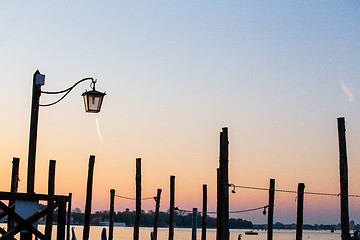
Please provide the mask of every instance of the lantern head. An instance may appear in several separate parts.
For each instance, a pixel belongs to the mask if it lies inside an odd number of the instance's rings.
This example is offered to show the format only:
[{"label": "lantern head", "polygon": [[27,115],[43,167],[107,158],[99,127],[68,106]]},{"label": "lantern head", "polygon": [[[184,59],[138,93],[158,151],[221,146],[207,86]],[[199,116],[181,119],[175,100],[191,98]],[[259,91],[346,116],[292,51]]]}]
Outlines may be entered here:
[{"label": "lantern head", "polygon": [[101,107],[103,100],[103,99],[106,94],[95,90],[95,87],[93,90],[84,92],[82,95],[84,99],[85,111],[91,113],[96,113],[100,112]]}]

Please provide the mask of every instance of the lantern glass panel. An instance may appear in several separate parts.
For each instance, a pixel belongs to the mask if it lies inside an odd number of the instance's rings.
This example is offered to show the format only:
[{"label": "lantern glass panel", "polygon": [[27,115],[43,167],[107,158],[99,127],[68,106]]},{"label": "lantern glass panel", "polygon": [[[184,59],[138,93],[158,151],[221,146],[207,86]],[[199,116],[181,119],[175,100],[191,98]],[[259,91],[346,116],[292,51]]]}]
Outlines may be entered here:
[{"label": "lantern glass panel", "polygon": [[89,111],[98,111],[99,105],[99,96],[89,96]]},{"label": "lantern glass panel", "polygon": [[86,112],[97,113],[100,111],[104,95],[106,94],[102,93],[101,93],[97,91],[89,91],[91,92],[86,92],[83,94],[85,107]]}]

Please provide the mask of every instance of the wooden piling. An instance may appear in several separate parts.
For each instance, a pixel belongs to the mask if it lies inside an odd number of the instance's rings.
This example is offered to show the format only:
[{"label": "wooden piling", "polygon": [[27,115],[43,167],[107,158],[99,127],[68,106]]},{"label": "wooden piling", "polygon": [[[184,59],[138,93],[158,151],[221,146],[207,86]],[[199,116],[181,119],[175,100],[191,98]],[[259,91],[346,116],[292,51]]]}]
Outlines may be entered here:
[{"label": "wooden piling", "polygon": [[344,117],[337,118],[338,128],[339,150],[340,159],[339,161],[340,175],[340,179],[341,209],[341,222],[342,240],[350,240],[349,218],[349,214],[348,193],[348,171],[347,156],[345,126],[345,121]]},{"label": "wooden piling", "polygon": [[206,236],[207,222],[207,186],[205,183],[203,186],[203,203],[202,220],[202,240],[206,240]]},{"label": "wooden piling", "polygon": [[139,240],[139,228],[141,216],[141,158],[137,158],[136,161],[136,210],[134,222],[134,230],[133,239],[135,240]]},{"label": "wooden piling", "polygon": [[174,238],[174,214],[175,206],[174,208],[175,202],[175,176],[170,176],[170,201],[169,218],[169,240],[173,240]]},{"label": "wooden piling", "polygon": [[72,202],[72,193],[69,193],[68,209],[67,212],[67,224],[66,239],[69,240],[70,240],[70,232],[71,218]]},{"label": "wooden piling", "polygon": [[219,240],[220,238],[221,233],[222,229],[219,227],[220,217],[220,201],[221,203],[220,194],[220,170],[221,169],[217,168],[217,209],[216,207],[217,211],[216,226],[216,240]]},{"label": "wooden piling", "polygon": [[197,208],[193,208],[192,224],[192,240],[196,240],[197,234]]},{"label": "wooden piling", "polygon": [[275,186],[275,179],[270,179],[269,196],[268,216],[268,221],[267,238],[268,240],[272,240],[273,238],[273,222],[274,208],[274,204]]},{"label": "wooden piling", "polygon": [[[16,192],[18,191],[19,173],[19,163],[20,159],[15,157],[13,157],[12,166],[12,170],[11,185],[10,192]],[[8,215],[8,219],[7,230],[8,232],[12,229],[14,228],[14,222],[12,218]],[[13,200],[9,200],[8,205],[10,208],[12,205],[14,210],[15,208],[15,200],[11,199]]]},{"label": "wooden piling", "polygon": [[114,218],[114,203],[115,193],[115,189],[111,189],[110,192],[110,213],[109,230],[109,234],[108,238],[109,240],[113,240],[113,234]]},{"label": "wooden piling", "polygon": [[157,240],[158,225],[159,213],[160,204],[161,196],[162,189],[157,189],[157,194],[156,198],[155,211],[154,223],[153,232],[153,240]]},{"label": "wooden piling", "polygon": [[229,160],[228,159],[229,152],[228,149],[229,144],[228,137],[228,128],[224,127],[220,135],[220,157],[219,161],[220,171],[220,193],[219,198],[220,202],[219,205],[220,209],[219,214],[219,230],[221,230],[219,234],[219,240],[229,240],[229,198],[228,165]]},{"label": "wooden piling", "polygon": [[[58,215],[57,232],[57,240],[65,240],[65,230],[66,212],[66,201],[65,197],[62,197],[60,204],[60,205],[58,208]],[[50,237],[49,239],[51,239]]]},{"label": "wooden piling", "polygon": [[[50,160],[49,165],[48,185],[48,195],[50,196],[54,196],[55,190],[55,171],[56,161],[54,160]],[[50,210],[46,217],[45,234],[45,235],[47,239],[51,239],[52,232],[53,218],[53,210]],[[54,203],[54,201],[52,200],[48,200],[47,204],[49,209],[53,209]]]},{"label": "wooden piling", "polygon": [[95,156],[93,155],[91,155],[89,159],[88,177],[87,184],[86,202],[85,206],[84,221],[83,236],[83,240],[88,240],[89,238],[90,227],[91,209],[92,196],[93,176],[94,166],[95,160]]},{"label": "wooden piling", "polygon": [[296,240],[302,240],[303,222],[303,216],[304,198],[304,191],[305,185],[304,183],[300,183],[298,184],[297,199],[297,221],[296,236]]}]

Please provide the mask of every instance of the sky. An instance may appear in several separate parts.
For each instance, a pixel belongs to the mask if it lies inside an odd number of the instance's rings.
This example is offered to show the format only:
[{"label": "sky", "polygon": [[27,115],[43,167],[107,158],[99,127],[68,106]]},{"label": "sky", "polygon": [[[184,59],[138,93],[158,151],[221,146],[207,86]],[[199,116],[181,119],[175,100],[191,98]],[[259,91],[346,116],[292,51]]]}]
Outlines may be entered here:
[{"label": "sky", "polygon": [[[26,192],[27,161],[32,83],[32,75],[37,69],[46,76],[43,91],[56,91],[68,88],[83,77],[97,78],[96,90],[107,92],[100,114],[85,114],[81,93],[90,89],[89,81],[78,85],[64,100],[53,106],[40,108],[38,130],[35,188],[35,193],[46,193],[49,161],[56,160],[56,172],[55,193],[59,195],[73,194],[73,207],[84,210],[89,156],[96,155],[95,162],[92,211],[109,209],[110,189],[115,189],[118,196],[135,197],[135,158],[142,158],[142,197],[154,197],[158,188],[162,189],[161,212],[169,208],[169,185],[171,175],[175,176],[175,205],[181,209],[202,208],[202,184],[208,185],[208,211],[216,211],[216,170],[219,158],[219,135],[223,127],[229,128],[229,182],[235,185],[269,188],[270,178],[276,179],[276,189],[297,190],[297,183],[304,182],[308,192],[339,193],[339,161],[337,127],[337,117],[345,117],[349,172],[349,194],[359,194],[360,142],[360,2],[355,0],[343,1],[211,1],[23,1],[0,1],[0,70],[2,89],[0,96],[2,107],[0,130],[1,191],[9,191],[13,157],[20,157],[20,175],[19,192]],[[305,195],[304,223],[336,224],[340,222],[340,201],[338,197],[330,197]],[[236,189],[236,194],[230,194],[230,211],[242,210],[268,205],[267,191]],[[276,192],[274,222],[296,223],[296,194]],[[350,198],[350,218],[360,224],[360,198]],[[258,212],[229,215],[265,224],[267,217]],[[115,211],[135,208],[135,201],[115,198]],[[143,210],[155,210],[154,200],[147,200],[142,203]],[[40,101],[43,105],[58,99],[42,94]]]}]

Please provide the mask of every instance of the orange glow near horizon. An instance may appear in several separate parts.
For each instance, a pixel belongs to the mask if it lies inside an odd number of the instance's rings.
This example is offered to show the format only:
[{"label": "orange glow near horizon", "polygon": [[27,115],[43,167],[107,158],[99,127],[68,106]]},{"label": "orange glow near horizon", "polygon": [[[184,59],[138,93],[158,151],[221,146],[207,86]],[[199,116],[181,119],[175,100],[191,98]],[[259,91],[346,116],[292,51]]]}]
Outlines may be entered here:
[{"label": "orange glow near horizon", "polygon": [[[164,174],[162,168],[153,167],[150,161],[142,158],[142,198],[155,196],[157,187],[163,190],[161,198],[161,211],[167,211],[169,207],[169,183],[170,175],[175,175],[176,205],[180,209],[190,210],[196,206],[201,212],[202,206],[202,184],[208,184],[208,211],[216,211],[216,166],[218,160],[214,157],[213,164],[209,169],[197,167],[191,169],[186,166],[177,165],[173,170],[172,174]],[[109,209],[110,188],[114,188],[118,196],[135,197],[135,158],[124,161],[121,168],[109,168],[109,162],[114,161],[113,166],[119,159],[108,160],[101,154],[95,160],[92,212]],[[68,195],[70,189],[73,195],[73,209],[80,208],[83,212],[86,193],[86,186],[88,166],[88,158],[78,158],[74,157],[73,161],[58,160],[56,168],[56,194]],[[268,197],[267,191],[236,188],[236,193],[232,195],[230,186],[230,211],[236,211],[254,208],[267,205]],[[339,197],[305,195],[305,216],[312,216],[304,219],[317,219],[317,215],[323,215],[331,211],[335,218],[339,213]],[[296,221],[296,194],[276,192],[275,197],[275,220],[282,221]],[[253,171],[258,176],[267,174],[256,163],[251,172],[243,171],[235,171],[232,167],[232,161],[230,158],[230,182],[239,183],[243,182],[245,186],[267,188],[269,183],[265,178],[252,179]],[[305,191],[312,192],[338,193],[337,179],[329,180],[324,176],[322,181],[316,180],[306,186]],[[47,163],[39,159],[37,167],[36,182],[36,193],[47,193]],[[238,217],[252,220],[259,223],[266,223],[266,216],[262,216],[262,210],[252,213],[230,214],[230,217]],[[276,189],[296,191],[297,187],[296,181],[283,181],[284,176],[280,173],[276,182]],[[123,211],[127,208],[135,210],[135,201],[115,197],[115,211]],[[26,188],[26,161],[21,161],[19,192],[24,192]],[[142,208],[147,211],[154,210],[154,200],[147,200],[142,202]],[[351,199],[351,209],[357,213],[360,209],[356,208],[358,199]],[[3,175],[3,179],[10,179],[10,173]],[[2,181],[4,189],[9,188],[9,184],[3,184],[7,181]],[[68,172],[69,168],[73,169],[72,174],[63,174]],[[104,184],[110,187],[104,189]],[[247,170],[252,168],[250,163]],[[202,169],[205,174],[200,174]],[[351,186],[350,193],[354,190]],[[287,216],[286,218],[276,216]],[[193,177],[188,178],[189,174]]]},{"label": "orange glow near horizon", "polygon": [[[208,184],[208,211],[216,211],[216,170],[218,162],[216,141],[212,141],[214,147],[203,157],[198,149],[193,147],[190,155],[178,150],[174,153],[174,148],[163,151],[160,159],[150,150],[156,145],[151,145],[145,149],[142,161],[142,197],[155,197],[157,187],[162,189],[161,211],[167,211],[169,207],[169,183],[170,175],[175,175],[176,206],[182,209],[190,210],[194,207],[202,210],[202,184]],[[46,155],[50,155],[54,150],[62,152],[58,157],[56,167],[56,194],[67,195],[70,191],[73,195],[73,208],[84,210],[88,164],[88,158],[80,157],[79,153],[73,154],[62,151],[59,147],[51,147],[50,143],[41,143],[46,146],[41,146],[37,160],[35,190],[39,193],[47,193],[47,181],[48,161],[44,160]],[[117,195],[128,197],[135,197],[135,159],[134,150],[115,158],[106,153],[107,146],[106,143],[95,159],[95,166],[93,190],[93,211],[108,210],[109,206],[110,189],[114,187]],[[247,161],[246,168],[244,165],[245,161],[237,159],[265,158],[273,158],[271,154],[279,156],[279,152],[268,151],[268,154],[257,153],[253,156],[251,149],[236,148],[230,138],[230,184],[267,188],[269,183],[267,179],[275,176],[276,182],[276,189],[296,190],[299,178],[289,178],[287,172],[281,171],[271,177],[270,172],[275,172],[272,164],[265,166],[255,161]],[[267,205],[268,197],[267,191],[261,191],[236,188],[236,194],[232,194],[230,189],[230,211],[244,210]],[[306,186],[305,191],[314,192],[338,193],[338,179],[329,178],[327,175],[321,176],[305,170],[302,174],[305,183],[309,182]],[[339,200],[335,197],[317,197],[306,195],[305,202],[305,212],[315,220],[317,212],[320,215],[339,208]],[[280,217],[279,221],[294,220],[296,216],[296,194],[289,194],[277,192],[275,196],[276,207],[275,220],[277,219],[277,214],[287,216],[287,218]],[[26,162],[23,151],[21,157],[19,192],[26,192]],[[115,211],[123,211],[127,208],[135,209],[135,202],[130,200],[115,198]],[[261,222],[267,221],[260,211],[255,213],[231,214],[230,217],[248,218]],[[319,164],[312,162],[314,169],[322,165],[322,170],[333,172],[331,175],[337,174],[337,170],[334,166]],[[10,189],[10,171],[2,175],[2,189]],[[142,208],[147,211],[155,209],[153,200],[142,201]],[[293,161],[287,167],[282,163],[283,169],[291,170],[295,168],[301,171],[302,166]],[[357,177],[351,176],[350,181],[350,193],[357,193],[353,187]],[[202,166],[194,164],[194,161],[209,162]],[[333,156],[332,161],[336,164],[338,156]],[[356,205],[352,204],[352,210],[358,212]],[[11,169],[10,160],[7,169]],[[358,199],[350,199],[356,203]],[[289,155],[295,149],[290,149]],[[338,215],[338,209],[333,213]],[[281,155],[287,155],[283,151]],[[154,167],[153,162],[158,163]],[[115,168],[110,166],[119,166]]]}]

